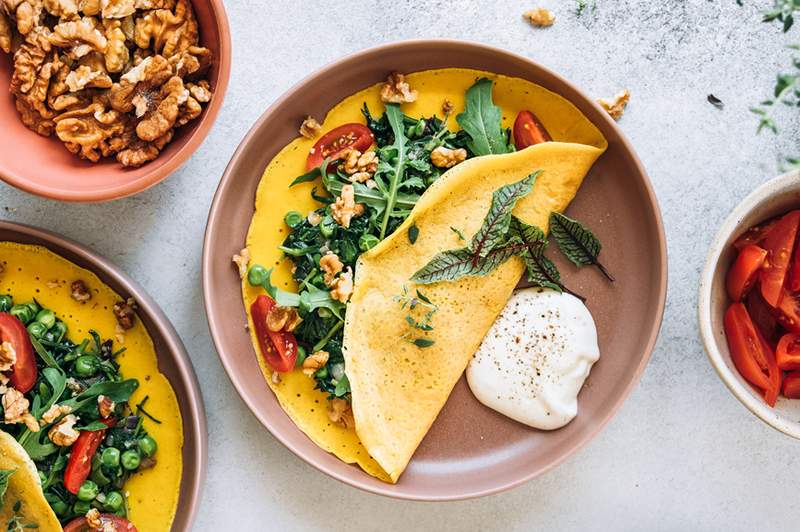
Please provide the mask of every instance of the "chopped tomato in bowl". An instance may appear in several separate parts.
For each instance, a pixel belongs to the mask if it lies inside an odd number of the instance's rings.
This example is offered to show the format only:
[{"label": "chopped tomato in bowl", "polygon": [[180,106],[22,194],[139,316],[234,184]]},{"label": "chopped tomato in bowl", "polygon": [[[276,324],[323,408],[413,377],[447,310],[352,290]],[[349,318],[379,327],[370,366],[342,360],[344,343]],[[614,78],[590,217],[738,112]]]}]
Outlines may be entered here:
[{"label": "chopped tomato in bowl", "polygon": [[725,336],[734,366],[743,379],[754,388],[770,407],[774,407],[779,396],[800,400],[800,245],[798,237],[800,233],[800,208],[748,229],[734,241],[735,258],[727,271],[725,285],[729,302],[723,320]]}]

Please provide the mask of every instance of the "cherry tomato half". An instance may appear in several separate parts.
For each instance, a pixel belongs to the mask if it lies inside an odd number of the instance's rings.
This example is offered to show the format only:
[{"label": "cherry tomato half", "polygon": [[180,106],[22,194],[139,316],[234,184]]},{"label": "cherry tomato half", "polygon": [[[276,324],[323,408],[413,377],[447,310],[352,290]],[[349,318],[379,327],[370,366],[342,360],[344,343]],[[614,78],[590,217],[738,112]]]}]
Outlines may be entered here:
[{"label": "cherry tomato half", "polygon": [[794,333],[788,333],[783,335],[778,344],[776,351],[776,362],[780,370],[787,371],[800,370],[800,334]]},{"label": "cherry tomato half", "polygon": [[545,128],[536,116],[531,111],[523,110],[518,115],[515,121],[513,129],[513,136],[515,146],[519,151],[533,145],[551,141],[553,140]]},{"label": "cherry tomato half", "polygon": [[283,331],[275,332],[270,330],[267,325],[267,316],[271,308],[276,305],[275,301],[267,295],[260,295],[251,306],[251,315],[263,357],[267,363],[273,370],[281,373],[290,371],[294,368],[298,353],[298,345],[293,333]]},{"label": "cherry tomato half", "polygon": [[26,393],[32,389],[36,382],[38,373],[34,352],[27,329],[19,319],[7,313],[0,313],[0,342],[9,342],[16,352],[16,361],[9,377],[14,388],[22,393]]},{"label": "cherry tomato half", "polygon": [[768,405],[774,406],[780,389],[781,375],[772,350],[755,327],[743,303],[734,303],[728,309],[724,318],[724,328],[732,359],[737,369],[744,379],[763,392],[763,396]]},{"label": "cherry tomato half", "polygon": [[792,254],[800,220],[800,211],[792,211],[781,218],[765,238],[762,247],[768,251],[767,259],[762,268],[760,277],[762,294],[766,302],[777,308]]},{"label": "cherry tomato half", "polygon": [[742,249],[733,265],[728,272],[726,281],[726,285],[729,297],[734,301],[741,301],[753,285],[757,277],[757,273],[764,263],[767,256],[767,251],[755,245],[751,245]]},{"label": "cherry tomato half", "polygon": [[[115,532],[137,532],[136,527],[125,518],[111,514],[100,514],[100,520],[103,525],[111,524]],[[78,517],[66,525],[63,530],[65,532],[91,532],[95,529],[90,528],[86,521],[86,517]],[[107,530],[109,527],[105,527],[101,530]]]},{"label": "cherry tomato half", "polygon": [[749,245],[761,245],[765,238],[774,227],[778,220],[774,219],[755,226],[749,229],[737,238],[733,245],[738,251]]},{"label": "cherry tomato half", "polygon": [[800,399],[800,370],[786,374],[784,378],[783,385],[783,395],[788,398],[793,399]]},{"label": "cherry tomato half", "polygon": [[[71,493],[76,494],[83,483],[88,477],[91,472],[91,462],[98,448],[105,436],[106,429],[94,431],[81,431],[79,436],[71,448],[69,459],[64,474],[64,484],[66,489]],[[110,428],[114,426],[116,422],[113,418],[99,420]]]},{"label": "cherry tomato half", "polygon": [[367,126],[357,123],[348,123],[331,130],[320,138],[311,149],[307,161],[307,170],[311,170],[321,165],[325,158],[337,159],[342,152],[348,148],[353,148],[362,152],[366,151],[374,142],[374,137],[371,131]]}]

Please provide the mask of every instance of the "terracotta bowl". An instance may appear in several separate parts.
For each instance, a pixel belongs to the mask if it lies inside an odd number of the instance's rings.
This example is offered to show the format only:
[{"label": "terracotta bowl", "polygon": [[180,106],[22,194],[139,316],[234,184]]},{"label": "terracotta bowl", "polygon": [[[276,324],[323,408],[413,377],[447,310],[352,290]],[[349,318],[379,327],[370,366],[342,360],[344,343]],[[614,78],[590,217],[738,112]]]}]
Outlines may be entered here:
[{"label": "terracotta bowl", "polygon": [[80,159],[66,150],[61,141],[54,137],[43,137],[25,127],[19,118],[9,88],[12,70],[12,57],[0,51],[0,128],[3,132],[3,141],[0,145],[0,179],[14,186],[40,196],[64,201],[93,202],[117,199],[135,194],[159,183],[183,165],[200,145],[210,130],[222,105],[230,76],[231,58],[230,29],[222,0],[192,0],[200,30],[201,44],[213,51],[214,57],[209,73],[213,94],[212,101],[205,105],[202,116],[176,131],[175,138],[161,153],[157,159],[138,168],[124,168],[111,157],[96,164]]},{"label": "terracotta bowl", "polygon": [[196,514],[206,474],[207,454],[207,428],[203,399],[191,361],[176,330],[154,300],[134,281],[113,264],[85,247],[54,233],[25,225],[0,220],[0,240],[43,246],[83,268],[91,271],[123,298],[133,297],[137,302],[139,317],[153,340],[158,358],[159,369],[169,380],[177,397],[183,420],[184,443],[183,448],[183,470],[180,495],[172,530],[176,532],[190,531]]},{"label": "terracotta bowl", "polygon": [[[659,209],[643,167],[615,124],[599,107],[566,80],[523,57],[482,45],[453,41],[412,41],[387,45],[354,54],[313,74],[294,87],[265,112],[243,141],[228,166],[215,197],[208,222],[203,261],[203,281],[207,315],[219,355],[236,389],[257,417],[285,446],[318,469],[353,486],[388,496],[422,500],[460,499],[485,495],[516,486],[556,466],[589,441],[609,421],[638,380],[648,360],[661,323],[666,289],[666,249]],[[569,212],[593,226],[604,245],[604,260],[619,280],[611,285],[596,272],[559,263],[568,285],[589,297],[589,307],[597,322],[602,356],[580,396],[580,412],[575,421],[559,431],[547,432],[530,429],[486,408],[475,399],[462,378],[397,485],[386,484],[341,461],[317,447],[287,418],[263,378],[248,334],[242,326],[246,319],[237,273],[231,264],[231,256],[243,246],[253,210],[255,190],[270,159],[297,134],[297,127],[306,115],[321,116],[344,97],[385,79],[390,70],[410,72],[447,67],[475,68],[528,79],[560,94],[571,101],[597,125],[610,142],[609,150],[592,169]]]},{"label": "terracotta bowl", "polygon": [[710,362],[726,386],[743,405],[763,421],[784,434],[800,439],[800,401],[780,397],[774,408],[768,406],[757,391],[743,379],[733,364],[723,329],[723,318],[730,302],[726,292],[725,281],[727,273],[736,256],[732,243],[749,228],[759,223],[792,210],[800,208],[800,172],[796,171],[782,175],[763,184],[743,200],[724,221],[709,250],[700,282],[698,313],[700,333]]}]

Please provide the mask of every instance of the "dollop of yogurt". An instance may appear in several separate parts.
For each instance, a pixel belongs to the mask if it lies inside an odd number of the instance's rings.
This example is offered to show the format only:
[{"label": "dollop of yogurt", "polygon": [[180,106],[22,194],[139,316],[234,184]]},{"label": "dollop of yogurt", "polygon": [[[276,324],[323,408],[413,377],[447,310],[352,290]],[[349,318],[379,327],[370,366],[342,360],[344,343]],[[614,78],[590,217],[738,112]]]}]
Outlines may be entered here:
[{"label": "dollop of yogurt", "polygon": [[530,288],[516,291],[487,334],[467,370],[468,383],[476,398],[485,405],[517,421],[539,429],[551,430],[563,427],[577,415],[578,407],[577,397],[593,365],[600,358],[596,329],[591,313],[579,299],[569,294],[538,288]]}]

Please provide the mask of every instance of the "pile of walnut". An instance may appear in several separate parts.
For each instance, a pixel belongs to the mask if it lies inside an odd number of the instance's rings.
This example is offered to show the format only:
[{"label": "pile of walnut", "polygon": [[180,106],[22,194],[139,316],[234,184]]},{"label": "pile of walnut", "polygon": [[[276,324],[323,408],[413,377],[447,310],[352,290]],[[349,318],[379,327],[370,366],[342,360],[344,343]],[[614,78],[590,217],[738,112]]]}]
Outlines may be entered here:
[{"label": "pile of walnut", "polygon": [[27,127],[44,136],[57,135],[69,151],[93,162],[113,155],[121,165],[136,167],[153,160],[172,139],[175,129],[197,118],[202,112],[201,104],[211,101],[211,91],[205,75],[211,60],[211,51],[199,46],[199,29],[189,0],[0,0],[0,49],[13,54],[14,69],[10,86],[21,119]]}]

